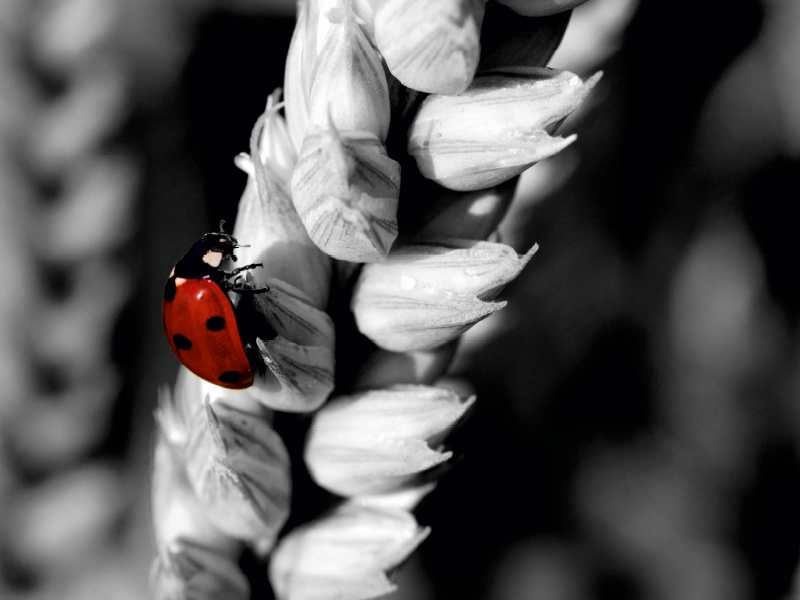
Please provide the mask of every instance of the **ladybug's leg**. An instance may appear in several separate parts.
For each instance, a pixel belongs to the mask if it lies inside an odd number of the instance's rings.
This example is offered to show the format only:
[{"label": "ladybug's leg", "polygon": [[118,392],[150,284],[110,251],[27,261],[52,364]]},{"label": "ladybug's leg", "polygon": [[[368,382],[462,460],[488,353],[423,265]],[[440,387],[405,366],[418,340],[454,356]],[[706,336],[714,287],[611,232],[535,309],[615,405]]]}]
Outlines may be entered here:
[{"label": "ladybug's leg", "polygon": [[227,275],[230,276],[236,275],[244,271],[250,270],[259,267],[263,267],[263,263],[256,263],[237,268],[227,272]]},{"label": "ladybug's leg", "polygon": [[239,293],[261,293],[270,290],[269,286],[261,288],[255,288],[239,287],[244,281],[242,276],[237,274],[259,267],[263,267],[263,263],[254,263],[230,271],[225,273],[225,277],[222,281],[223,288],[227,291],[233,291]]},{"label": "ladybug's leg", "polygon": [[267,285],[267,287],[253,289],[251,288],[237,288],[230,286],[227,291],[232,291],[240,294],[255,293],[263,293],[269,291],[270,289]]},{"label": "ladybug's leg", "polygon": [[237,277],[232,280],[228,278],[223,279],[220,284],[226,292],[231,291],[242,294],[249,293],[262,293],[270,290],[269,286],[258,288],[241,287],[242,281],[242,277]]}]

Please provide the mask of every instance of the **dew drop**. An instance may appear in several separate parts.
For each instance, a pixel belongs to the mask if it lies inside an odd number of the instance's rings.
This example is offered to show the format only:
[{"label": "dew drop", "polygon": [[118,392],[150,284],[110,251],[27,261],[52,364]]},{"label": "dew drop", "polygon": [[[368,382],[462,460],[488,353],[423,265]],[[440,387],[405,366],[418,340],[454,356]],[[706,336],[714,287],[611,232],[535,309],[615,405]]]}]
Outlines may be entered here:
[{"label": "dew drop", "polygon": [[405,275],[400,276],[400,284],[401,288],[405,290],[409,290],[414,289],[417,283],[415,279]]}]

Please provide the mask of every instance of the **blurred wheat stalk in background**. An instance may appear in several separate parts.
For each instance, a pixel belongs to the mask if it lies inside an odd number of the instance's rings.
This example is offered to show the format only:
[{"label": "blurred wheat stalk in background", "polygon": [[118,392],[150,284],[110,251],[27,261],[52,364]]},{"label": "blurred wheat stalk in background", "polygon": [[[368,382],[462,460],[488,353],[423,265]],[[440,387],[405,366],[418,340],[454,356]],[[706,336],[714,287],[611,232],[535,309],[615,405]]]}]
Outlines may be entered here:
[{"label": "blurred wheat stalk in background", "polygon": [[[130,153],[113,142],[129,110],[130,71],[120,50],[111,43],[116,15],[114,3],[75,1],[3,4],[2,88],[14,94],[3,96],[2,119],[3,216],[4,276],[13,285],[4,287],[3,359],[4,377],[13,384],[2,404],[3,435],[9,454],[4,462],[4,515],[11,529],[4,555],[34,582],[43,580],[44,588],[63,589],[99,540],[108,535],[126,507],[123,480],[115,466],[84,459],[105,440],[122,379],[110,357],[111,338],[118,314],[130,293],[131,271],[116,255],[134,230],[134,207],[140,170]],[[35,485],[18,484],[19,475],[33,477]],[[27,52],[33,57],[33,64],[23,62]]]},{"label": "blurred wheat stalk in background", "polygon": [[141,170],[138,160],[119,136],[143,88],[136,72],[142,52],[158,54],[163,62],[147,83],[156,87],[175,62],[157,27],[145,50],[135,24],[157,19],[160,11],[145,4],[105,0],[53,0],[30,2],[0,2],[0,214],[3,290],[0,294],[0,370],[6,383],[0,403],[2,454],[0,461],[0,498],[3,516],[1,597],[12,598],[28,589],[41,598],[83,598],[95,593],[124,594],[137,587],[136,578],[124,569],[115,533],[133,498],[125,472],[104,450],[124,380],[112,357],[112,339],[119,315],[132,292],[133,270],[122,254],[137,227],[136,206]]},{"label": "blurred wheat stalk in background", "polygon": [[[436,384],[452,359],[459,335],[506,304],[494,298],[526,266],[536,248],[521,256],[496,239],[495,231],[512,201],[517,175],[535,163],[562,150],[575,139],[552,136],[556,127],[581,104],[600,76],[584,81],[571,73],[543,69],[565,32],[573,4],[542,0],[485,5],[481,0],[302,1],[286,67],[284,104],[275,92],[253,130],[250,153],[237,156],[237,165],[249,175],[233,234],[246,245],[237,255],[246,263],[261,262],[252,283],[270,291],[240,300],[236,311],[257,336],[265,374],[246,392],[231,392],[181,371],[174,392],[161,391],[153,482],[153,517],[158,549],[152,580],[158,598],[249,598],[249,583],[237,564],[245,547],[264,560],[271,552],[270,579],[277,596],[285,599],[370,598],[395,589],[388,577],[430,532],[415,522],[412,509],[432,488],[452,455],[443,448],[444,437],[464,418],[473,400]],[[343,498],[321,515],[277,538],[290,513],[290,462],[303,460],[317,485]],[[313,414],[303,456],[291,456],[272,427],[275,411]],[[348,304],[356,323],[339,310],[335,326],[325,309]]]}]

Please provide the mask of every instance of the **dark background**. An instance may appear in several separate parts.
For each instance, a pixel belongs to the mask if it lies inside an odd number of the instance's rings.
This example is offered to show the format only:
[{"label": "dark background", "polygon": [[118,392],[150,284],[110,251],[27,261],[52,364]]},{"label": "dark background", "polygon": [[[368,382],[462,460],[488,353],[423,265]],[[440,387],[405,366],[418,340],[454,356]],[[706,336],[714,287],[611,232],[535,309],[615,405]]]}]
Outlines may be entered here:
[{"label": "dark background", "polygon": [[[466,336],[452,375],[479,397],[475,412],[448,442],[461,459],[416,514],[433,532],[399,575],[396,598],[524,600],[767,600],[789,598],[800,549],[800,413],[797,408],[800,379],[798,241],[800,231],[800,102],[800,16],[790,0],[661,1],[589,0],[602,8],[573,17],[571,27],[582,26],[553,60],[585,77],[600,69],[605,75],[585,106],[561,128],[580,135],[573,147],[522,177],[517,203],[500,232],[520,253],[536,242],[541,248],[523,274],[503,292],[508,307]],[[178,366],[161,336],[160,293],[169,269],[194,240],[224,219],[231,231],[246,176],[233,165],[233,156],[247,150],[250,130],[272,90],[282,85],[284,61],[294,23],[290,14],[245,1],[221,11],[214,3],[175,2],[172,54],[156,51],[158,36],[140,22],[129,57],[134,66],[131,107],[114,140],[137,158],[141,171],[134,235],[116,254],[130,272],[135,290],[116,321],[109,352],[124,378],[106,433],[83,459],[123,473],[126,509],[105,529],[75,540],[84,558],[67,566],[29,550],[25,535],[4,524],[0,595],[4,598],[143,598],[152,552],[147,492],[156,388],[173,382]],[[11,452],[13,488],[47,495],[54,468],[29,468]],[[58,95],[62,82],[38,71],[39,85]],[[263,572],[249,565],[256,595],[265,594]],[[46,273],[53,288],[65,277],[58,268]],[[69,502],[52,520],[69,519]],[[48,526],[39,518],[31,530]]]}]

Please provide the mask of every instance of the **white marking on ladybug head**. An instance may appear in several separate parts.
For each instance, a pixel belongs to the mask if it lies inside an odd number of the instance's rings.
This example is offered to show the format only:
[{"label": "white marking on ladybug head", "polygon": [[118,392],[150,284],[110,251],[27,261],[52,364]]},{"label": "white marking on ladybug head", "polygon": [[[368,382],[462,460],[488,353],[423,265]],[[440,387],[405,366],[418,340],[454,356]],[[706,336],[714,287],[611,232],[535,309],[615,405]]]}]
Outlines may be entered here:
[{"label": "white marking on ladybug head", "polygon": [[201,260],[208,265],[214,268],[218,268],[221,263],[223,256],[222,252],[209,250],[204,255]]},{"label": "white marking on ladybug head", "polygon": [[178,277],[175,278],[175,283],[176,287],[181,285],[185,283],[187,281],[186,278]]},{"label": "white marking on ladybug head", "polygon": [[228,243],[228,240],[224,238],[220,238],[219,241],[222,243]]},{"label": "white marking on ladybug head", "polygon": [[169,275],[169,277],[172,277],[175,273],[175,268],[173,267]]}]

